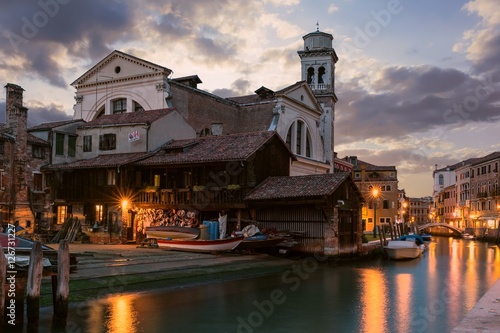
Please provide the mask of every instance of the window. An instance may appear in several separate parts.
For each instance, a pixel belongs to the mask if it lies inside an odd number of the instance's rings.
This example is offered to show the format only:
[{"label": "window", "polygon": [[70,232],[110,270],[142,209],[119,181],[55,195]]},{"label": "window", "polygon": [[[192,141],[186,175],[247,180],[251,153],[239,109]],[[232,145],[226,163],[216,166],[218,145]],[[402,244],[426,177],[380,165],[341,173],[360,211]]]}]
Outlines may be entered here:
[{"label": "window", "polygon": [[99,136],[99,149],[102,150],[112,150],[116,149],[116,135],[114,134],[104,134]]},{"label": "window", "polygon": [[91,152],[92,150],[92,136],[88,135],[87,136],[83,136],[83,152]]},{"label": "window", "polygon": [[71,157],[75,157],[76,149],[76,136],[68,136],[68,156]]},{"label": "window", "polygon": [[359,172],[356,172],[355,175],[355,179],[360,179],[361,177]]},{"label": "window", "polygon": [[64,143],[65,135],[60,133],[56,133],[56,145],[55,154],[60,156],[64,155]]},{"label": "window", "polygon": [[107,185],[116,185],[116,171],[113,169],[109,170],[107,170]]},{"label": "window", "polygon": [[302,120],[297,120],[290,125],[286,138],[286,142],[292,152],[295,154],[307,157],[311,157],[311,141],[310,134],[308,130],[307,126]]},{"label": "window", "polygon": [[103,205],[96,205],[95,208],[95,217],[96,221],[102,221],[103,217]]},{"label": "window", "polygon": [[33,191],[43,191],[43,177],[41,173],[34,173],[33,176]]},{"label": "window", "polygon": [[441,173],[439,176],[439,185],[444,185],[444,177]]},{"label": "window", "polygon": [[0,154],[3,154],[1,155],[5,154],[5,152],[4,141],[0,141]]},{"label": "window", "polygon": [[57,209],[57,224],[63,224],[65,221],[67,217],[67,206],[58,206]]},{"label": "window", "polygon": [[35,158],[41,159],[45,158],[45,150],[43,146],[33,145],[32,146],[32,157]]},{"label": "window", "polygon": [[112,102],[113,112],[114,114],[119,113],[123,113],[127,111],[127,100],[125,99],[117,99]]},{"label": "window", "polygon": [[383,209],[389,209],[389,200],[383,200]]}]

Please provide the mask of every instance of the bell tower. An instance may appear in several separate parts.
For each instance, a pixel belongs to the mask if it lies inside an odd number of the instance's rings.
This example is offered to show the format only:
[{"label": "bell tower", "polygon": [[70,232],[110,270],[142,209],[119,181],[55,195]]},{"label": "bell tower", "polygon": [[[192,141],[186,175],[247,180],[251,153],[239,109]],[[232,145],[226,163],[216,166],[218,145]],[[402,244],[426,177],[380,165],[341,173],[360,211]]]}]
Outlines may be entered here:
[{"label": "bell tower", "polygon": [[319,24],[318,22],[316,31],[303,36],[304,44],[303,50],[299,50],[298,54],[301,60],[301,80],[306,81],[316,97],[323,110],[320,128],[324,143],[324,148],[325,160],[331,164],[331,173],[334,169],[334,145],[333,140],[335,104],[337,100],[335,93],[335,66],[338,60],[337,54],[332,46],[333,35],[319,31]]}]

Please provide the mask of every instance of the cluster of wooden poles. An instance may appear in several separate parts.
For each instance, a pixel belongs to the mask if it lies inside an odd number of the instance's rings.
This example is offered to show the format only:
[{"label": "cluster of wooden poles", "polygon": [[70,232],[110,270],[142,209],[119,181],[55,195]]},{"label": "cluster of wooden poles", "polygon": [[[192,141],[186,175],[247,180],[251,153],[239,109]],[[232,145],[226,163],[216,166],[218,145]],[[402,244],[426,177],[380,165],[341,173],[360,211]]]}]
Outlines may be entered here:
[{"label": "cluster of wooden poles", "polygon": [[[40,295],[42,279],[44,275],[43,258],[43,252],[41,242],[35,240],[30,255],[28,270],[20,270],[12,269],[11,262],[7,258],[13,254],[15,257],[15,252],[9,253],[6,258],[2,246],[0,245],[0,331],[22,329],[25,318],[25,302],[26,304],[26,315],[28,332],[34,332],[38,331],[38,327],[40,310]],[[57,272],[50,272],[52,283],[53,305],[54,312],[53,321],[54,326],[63,328],[66,324],[68,310],[69,290],[70,258],[69,245],[67,240],[61,240],[57,254]]]}]

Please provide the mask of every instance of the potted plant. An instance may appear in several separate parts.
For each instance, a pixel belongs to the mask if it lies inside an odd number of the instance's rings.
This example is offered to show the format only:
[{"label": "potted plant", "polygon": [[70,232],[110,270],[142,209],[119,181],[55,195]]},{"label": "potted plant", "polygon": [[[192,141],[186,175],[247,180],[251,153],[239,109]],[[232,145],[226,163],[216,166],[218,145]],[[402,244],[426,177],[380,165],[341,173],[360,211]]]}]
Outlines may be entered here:
[{"label": "potted plant", "polygon": [[238,184],[229,184],[227,187],[228,190],[238,190],[240,189],[240,185]]}]

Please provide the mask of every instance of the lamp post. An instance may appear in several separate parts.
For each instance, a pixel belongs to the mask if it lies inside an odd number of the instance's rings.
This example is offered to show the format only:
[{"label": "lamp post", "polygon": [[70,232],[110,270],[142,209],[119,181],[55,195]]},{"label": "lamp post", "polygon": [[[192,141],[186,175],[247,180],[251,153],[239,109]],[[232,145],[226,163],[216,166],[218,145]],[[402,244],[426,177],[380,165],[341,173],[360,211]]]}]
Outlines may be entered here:
[{"label": "lamp post", "polygon": [[377,236],[377,222],[376,218],[377,202],[377,198],[379,193],[378,189],[374,188],[373,190],[372,188],[372,193],[374,205],[374,222],[373,237],[376,238]]}]

